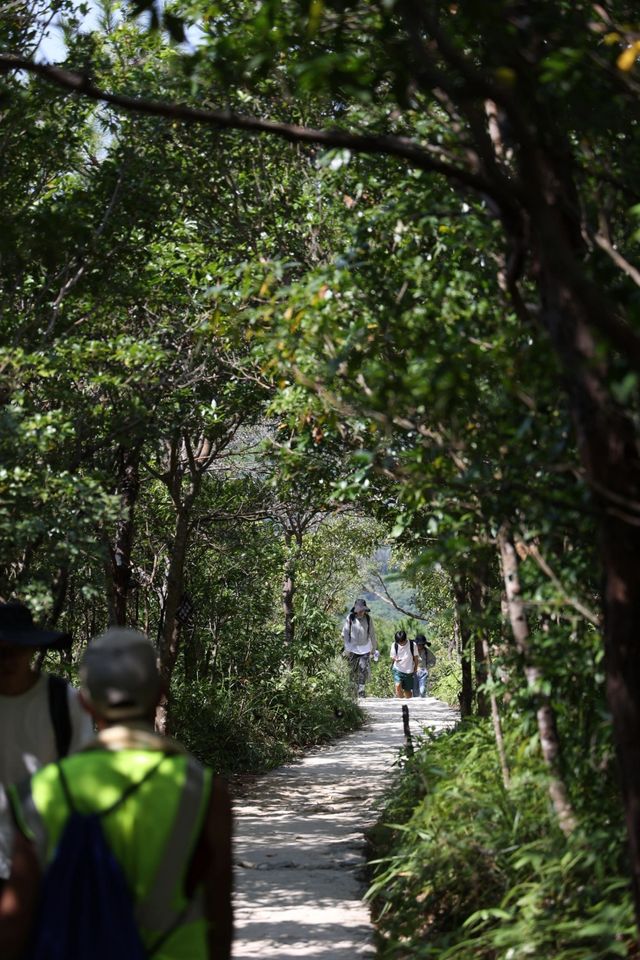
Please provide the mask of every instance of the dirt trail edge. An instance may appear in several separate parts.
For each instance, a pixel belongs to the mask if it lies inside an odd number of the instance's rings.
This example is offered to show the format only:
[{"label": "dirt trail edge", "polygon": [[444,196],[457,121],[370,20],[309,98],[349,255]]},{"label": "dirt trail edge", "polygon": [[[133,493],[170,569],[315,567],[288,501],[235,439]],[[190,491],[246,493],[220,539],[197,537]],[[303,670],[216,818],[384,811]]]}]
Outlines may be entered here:
[{"label": "dirt trail edge", "polygon": [[[277,958],[281,960],[344,960],[373,954],[372,930],[368,907],[363,901],[364,830],[375,822],[382,794],[392,780],[395,762],[404,739],[400,700],[368,698],[364,703],[369,720],[362,729],[308,755],[300,762],[284,766],[258,779],[235,805],[235,934],[233,957],[237,960]],[[456,722],[458,712],[434,698],[408,701],[411,729],[414,738],[426,727],[442,730]]]}]

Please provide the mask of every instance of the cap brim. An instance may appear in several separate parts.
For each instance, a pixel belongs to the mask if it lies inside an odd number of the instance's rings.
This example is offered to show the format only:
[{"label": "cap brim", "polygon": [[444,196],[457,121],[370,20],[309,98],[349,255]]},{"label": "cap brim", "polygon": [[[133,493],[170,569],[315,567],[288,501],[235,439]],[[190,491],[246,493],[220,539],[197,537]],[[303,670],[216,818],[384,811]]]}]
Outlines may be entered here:
[{"label": "cap brim", "polygon": [[0,643],[6,643],[17,646],[52,649],[65,649],[71,645],[71,634],[63,632],[43,630],[35,627],[29,630],[0,630]]}]

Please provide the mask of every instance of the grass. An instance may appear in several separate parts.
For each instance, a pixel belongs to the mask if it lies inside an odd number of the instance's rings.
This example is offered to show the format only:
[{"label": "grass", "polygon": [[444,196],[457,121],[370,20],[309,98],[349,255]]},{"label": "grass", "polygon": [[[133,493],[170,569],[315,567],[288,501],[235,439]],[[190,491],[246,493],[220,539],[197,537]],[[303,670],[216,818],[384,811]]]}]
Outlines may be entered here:
[{"label": "grass", "polygon": [[545,775],[534,751],[522,750],[515,731],[507,737],[514,781],[508,792],[502,784],[490,728],[485,721],[472,721],[435,739],[427,737],[414,757],[404,761],[403,772],[388,800],[382,819],[369,836],[373,851],[372,880],[369,895],[378,924],[380,955],[385,960],[415,957],[448,960],[598,960],[635,956],[633,913],[628,880],[622,819],[613,784],[600,785],[590,809],[585,808],[579,829],[568,839],[559,830],[549,803]]},{"label": "grass", "polygon": [[194,755],[220,773],[261,772],[285,763],[306,748],[360,727],[364,715],[349,693],[347,674],[337,657],[319,673],[310,676],[302,667],[284,671],[276,675],[214,688],[206,681],[187,684],[177,682],[173,710],[174,734]]}]

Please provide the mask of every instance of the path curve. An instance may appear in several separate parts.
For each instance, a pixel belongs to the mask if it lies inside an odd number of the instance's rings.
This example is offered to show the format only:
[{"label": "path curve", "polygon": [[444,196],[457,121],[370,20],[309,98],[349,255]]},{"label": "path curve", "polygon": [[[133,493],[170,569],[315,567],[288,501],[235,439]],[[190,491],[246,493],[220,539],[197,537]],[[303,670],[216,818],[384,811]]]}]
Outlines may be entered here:
[{"label": "path curve", "polygon": [[[395,761],[404,742],[400,700],[368,697],[364,703],[369,719],[363,728],[311,753],[300,762],[284,766],[257,779],[235,803],[235,919],[234,960],[301,960],[346,960],[374,953],[368,905],[363,903],[365,842],[363,831],[375,823],[381,798],[393,775]],[[426,726],[441,730],[456,722],[458,712],[434,698],[408,701],[412,736],[418,736]]]}]

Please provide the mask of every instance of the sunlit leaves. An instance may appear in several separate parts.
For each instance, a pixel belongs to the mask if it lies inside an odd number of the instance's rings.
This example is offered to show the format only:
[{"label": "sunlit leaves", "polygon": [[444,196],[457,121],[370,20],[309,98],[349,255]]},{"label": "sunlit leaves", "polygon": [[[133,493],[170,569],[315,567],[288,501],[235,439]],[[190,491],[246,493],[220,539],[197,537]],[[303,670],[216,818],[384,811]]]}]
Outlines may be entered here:
[{"label": "sunlit leaves", "polygon": [[624,72],[628,72],[633,69],[640,54],[640,40],[637,40],[628,46],[618,57],[616,61],[616,64],[619,69]]}]

